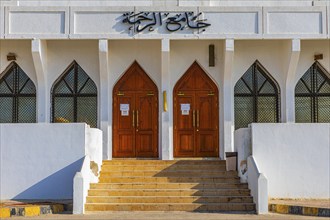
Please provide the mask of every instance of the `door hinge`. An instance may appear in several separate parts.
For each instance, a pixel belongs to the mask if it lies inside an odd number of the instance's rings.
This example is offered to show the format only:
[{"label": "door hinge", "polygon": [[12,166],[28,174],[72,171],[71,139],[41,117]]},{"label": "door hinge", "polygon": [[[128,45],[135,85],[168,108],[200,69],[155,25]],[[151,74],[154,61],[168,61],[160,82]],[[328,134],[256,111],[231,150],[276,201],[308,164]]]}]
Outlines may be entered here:
[{"label": "door hinge", "polygon": [[180,92],[176,95],[180,96],[184,96],[185,94],[181,92]]},{"label": "door hinge", "polygon": [[215,95],[214,92],[210,92],[206,95],[210,96],[214,96]]},{"label": "door hinge", "polygon": [[117,93],[117,96],[124,96],[124,93],[120,91]]},{"label": "door hinge", "polygon": [[153,92],[149,92],[148,91],[147,96],[153,96],[155,94]]}]

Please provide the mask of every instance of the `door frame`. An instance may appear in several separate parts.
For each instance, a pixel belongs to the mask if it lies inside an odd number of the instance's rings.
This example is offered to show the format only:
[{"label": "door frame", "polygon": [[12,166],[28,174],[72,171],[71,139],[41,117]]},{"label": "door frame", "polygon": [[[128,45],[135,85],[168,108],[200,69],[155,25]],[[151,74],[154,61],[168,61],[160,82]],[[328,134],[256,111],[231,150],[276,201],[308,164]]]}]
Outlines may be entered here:
[{"label": "door frame", "polygon": [[[136,60],[135,60],[121,76],[114,85],[112,95],[112,157],[115,158],[159,158],[159,102],[158,98],[159,94],[158,87],[143,68],[139,64]],[[124,92],[133,93],[137,91],[149,93],[152,92],[155,98],[154,100],[155,106],[153,126],[154,125],[156,126],[153,139],[155,139],[153,143],[154,145],[153,149],[155,154],[151,157],[137,157],[135,152],[135,157],[126,157],[116,156],[115,149],[116,151],[115,138],[115,124],[117,119],[115,117],[115,103],[117,100],[118,95],[122,95]],[[126,90],[122,89],[122,85],[127,81],[131,74],[137,74],[147,83],[142,85],[148,84],[149,86],[145,88],[140,88],[136,89],[132,88],[132,87]],[[137,83],[132,83],[136,86]],[[135,145],[135,151],[136,149],[136,143]]]},{"label": "door frame", "polygon": [[[220,119],[220,107],[219,92],[217,84],[214,81],[200,65],[195,60],[193,63],[177,81],[173,89],[173,110],[172,108],[173,114],[173,157],[176,158],[185,157],[185,156],[181,156],[177,154],[177,137],[176,124],[178,119],[176,114],[177,108],[179,108],[177,99],[179,92],[190,92],[194,93],[194,98],[198,92],[198,91],[202,91],[206,92],[207,91],[212,92],[216,99],[215,103],[216,107],[215,111],[216,119],[216,130],[213,132],[216,136],[216,142],[215,155],[209,157],[220,157],[220,123],[219,125]],[[183,85],[189,80],[190,74],[193,74],[195,68],[197,68],[197,71],[202,74],[198,74],[207,81],[205,81],[209,86],[208,90],[203,89],[191,88],[186,89],[181,87]],[[194,155],[192,156],[186,156],[188,157],[203,157],[205,156]],[[194,153],[198,147],[194,145]],[[196,136],[194,136],[194,140],[196,143]]]}]

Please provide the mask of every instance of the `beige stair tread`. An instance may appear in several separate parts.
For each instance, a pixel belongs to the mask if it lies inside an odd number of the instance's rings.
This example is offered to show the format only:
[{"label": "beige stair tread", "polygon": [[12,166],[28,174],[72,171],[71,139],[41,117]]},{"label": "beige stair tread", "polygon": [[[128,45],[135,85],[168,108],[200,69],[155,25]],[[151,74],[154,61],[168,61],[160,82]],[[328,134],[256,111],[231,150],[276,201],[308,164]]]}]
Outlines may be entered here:
[{"label": "beige stair tread", "polygon": [[247,183],[241,183],[237,171],[226,171],[226,161],[217,159],[204,160],[200,159],[190,159],[184,160],[174,160],[168,161],[152,160],[148,159],[144,160],[119,160],[103,161],[99,179],[99,183],[92,183],[88,191],[87,202],[85,206],[87,212],[114,211],[208,211],[212,212],[216,211],[241,211],[248,212],[255,211],[255,205],[249,191]]},{"label": "beige stair tread", "polygon": [[[190,189],[201,189],[208,188],[212,189],[216,188],[223,189],[233,189],[237,188],[241,189],[245,187],[246,189],[249,185],[245,183],[228,183],[224,182],[218,183],[211,182],[213,183],[172,183],[174,182],[166,183],[152,183],[148,182],[146,183],[95,183],[91,184],[91,189],[95,189],[96,187],[99,189],[103,187],[105,187],[102,189],[111,189],[113,186],[113,189],[126,189],[130,188],[135,189],[147,189],[158,188],[156,189],[164,188],[164,189],[177,187],[179,189],[185,188]],[[141,188],[144,187],[146,188]]]},{"label": "beige stair tread", "polygon": [[[147,206],[154,205],[178,205],[175,203],[157,203],[153,204],[139,203],[85,203],[88,205],[149,205]],[[233,205],[252,205],[255,203],[226,203],[212,203],[202,202],[203,203],[199,203],[201,204],[220,205],[228,205],[226,204]],[[179,205],[198,205],[200,204],[198,203],[182,203]]]}]

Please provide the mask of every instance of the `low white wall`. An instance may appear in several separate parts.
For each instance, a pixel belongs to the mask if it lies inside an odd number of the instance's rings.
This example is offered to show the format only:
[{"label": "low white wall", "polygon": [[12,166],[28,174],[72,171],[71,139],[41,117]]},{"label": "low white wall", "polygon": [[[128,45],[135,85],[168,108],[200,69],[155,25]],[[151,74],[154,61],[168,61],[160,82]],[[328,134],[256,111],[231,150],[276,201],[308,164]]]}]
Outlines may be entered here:
[{"label": "low white wall", "polygon": [[264,174],[260,173],[258,166],[256,162],[252,156],[251,156],[247,158],[247,167],[248,181],[249,189],[251,190],[251,194],[256,205],[256,210],[258,214],[264,214],[268,213],[268,183],[267,179],[264,175]]},{"label": "low white wall", "polygon": [[[86,135],[85,140],[85,148],[86,150],[85,155],[87,155],[92,164],[89,167],[93,169],[94,173],[92,171],[91,175],[90,180],[92,182],[97,182],[98,180],[98,175],[101,170],[103,149],[102,147],[103,145],[102,131],[98,129],[94,128],[89,128],[88,130],[87,128],[85,135]],[[96,174],[97,171],[97,176]]]},{"label": "low white wall", "polygon": [[237,158],[238,164],[237,168],[239,177],[240,177],[241,182],[247,182],[247,168],[248,170],[247,163],[247,158],[252,154],[251,139],[251,129],[249,128],[241,128],[237,130],[236,130],[234,134],[234,149],[237,153]]},{"label": "low white wall", "polygon": [[90,183],[97,183],[98,181],[99,172],[101,171],[102,159],[102,131],[98,129],[93,128],[87,130],[86,135],[86,155],[84,159],[80,170],[78,170],[74,177],[73,182],[73,214],[84,214],[85,210],[85,206],[86,200],[90,186]]},{"label": "low white wall", "polygon": [[258,164],[260,173],[264,173],[267,177],[268,181],[268,193],[269,197],[278,198],[324,198],[326,199],[330,197],[330,175],[330,124],[256,124],[251,124],[252,144],[252,153],[253,157]]},{"label": "low white wall", "polygon": [[85,205],[87,196],[91,181],[91,178],[90,178],[92,174],[90,168],[90,161],[91,163],[89,156],[85,156],[81,169],[74,177],[73,184],[73,214],[84,214],[85,210]]},{"label": "low white wall", "polygon": [[[82,163],[85,156],[88,152],[92,154],[91,158],[93,158],[99,167],[101,165],[102,149],[102,142],[101,131],[91,129],[85,124],[0,124],[0,189],[0,199],[73,199],[73,179],[76,172],[81,170]],[[96,138],[96,140],[91,139]]]}]

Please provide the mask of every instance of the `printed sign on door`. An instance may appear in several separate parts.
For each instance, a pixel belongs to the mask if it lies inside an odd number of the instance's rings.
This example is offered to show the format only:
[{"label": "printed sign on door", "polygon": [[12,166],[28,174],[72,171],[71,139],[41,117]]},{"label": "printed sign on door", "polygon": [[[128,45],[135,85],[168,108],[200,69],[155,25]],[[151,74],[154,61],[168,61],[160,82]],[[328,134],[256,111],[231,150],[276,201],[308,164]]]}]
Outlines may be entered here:
[{"label": "printed sign on door", "polygon": [[128,116],[129,114],[129,104],[120,104],[121,117],[122,116]]},{"label": "printed sign on door", "polygon": [[190,104],[181,104],[181,114],[184,115],[189,115],[190,108]]}]

